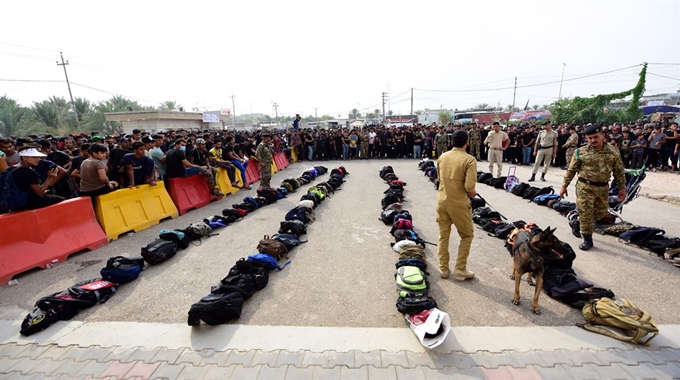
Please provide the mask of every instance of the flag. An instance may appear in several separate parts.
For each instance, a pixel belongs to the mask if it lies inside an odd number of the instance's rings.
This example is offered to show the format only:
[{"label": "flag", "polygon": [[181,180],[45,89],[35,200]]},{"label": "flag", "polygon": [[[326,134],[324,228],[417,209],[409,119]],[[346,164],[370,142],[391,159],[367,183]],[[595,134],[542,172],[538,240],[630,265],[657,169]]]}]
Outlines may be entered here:
[{"label": "flag", "polygon": [[524,108],[525,111],[528,110],[529,106],[530,97],[527,101],[527,102]]}]

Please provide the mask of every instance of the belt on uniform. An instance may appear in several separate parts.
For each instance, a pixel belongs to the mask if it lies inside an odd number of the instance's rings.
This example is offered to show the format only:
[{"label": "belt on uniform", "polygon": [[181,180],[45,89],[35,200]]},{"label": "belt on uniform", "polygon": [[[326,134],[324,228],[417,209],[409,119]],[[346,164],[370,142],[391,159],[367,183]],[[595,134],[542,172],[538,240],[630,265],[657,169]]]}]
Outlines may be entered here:
[{"label": "belt on uniform", "polygon": [[593,181],[580,177],[578,179],[579,183],[580,182],[590,185],[598,187],[606,187],[608,186],[608,182],[597,182]]},{"label": "belt on uniform", "polygon": [[489,148],[492,150],[502,150],[502,148]]},{"label": "belt on uniform", "polygon": [[548,149],[552,148],[555,146],[551,146],[547,147],[539,147],[539,150]]}]

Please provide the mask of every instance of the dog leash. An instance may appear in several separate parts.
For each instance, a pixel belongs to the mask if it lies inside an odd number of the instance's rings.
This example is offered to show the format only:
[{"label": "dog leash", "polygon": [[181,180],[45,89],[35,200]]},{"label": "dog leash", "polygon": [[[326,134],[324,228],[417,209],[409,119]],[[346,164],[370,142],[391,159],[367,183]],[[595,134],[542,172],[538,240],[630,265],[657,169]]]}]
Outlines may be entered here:
[{"label": "dog leash", "polygon": [[476,196],[485,202],[487,206],[488,206],[498,213],[502,218],[508,221],[510,220],[502,214],[494,207],[484,198],[483,198],[478,192]]}]

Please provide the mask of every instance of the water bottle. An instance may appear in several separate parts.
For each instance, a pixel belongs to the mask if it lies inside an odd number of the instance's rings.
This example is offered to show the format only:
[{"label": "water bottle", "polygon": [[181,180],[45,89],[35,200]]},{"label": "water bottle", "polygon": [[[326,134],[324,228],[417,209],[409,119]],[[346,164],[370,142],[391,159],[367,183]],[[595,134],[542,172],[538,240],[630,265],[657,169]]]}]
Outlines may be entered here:
[{"label": "water bottle", "polygon": [[13,286],[18,284],[18,280],[14,279],[10,280],[7,284],[9,286]]},{"label": "water bottle", "polygon": [[47,268],[45,269],[50,269],[54,267],[57,263],[58,265],[59,260],[57,259],[55,259],[53,260],[45,266]]}]

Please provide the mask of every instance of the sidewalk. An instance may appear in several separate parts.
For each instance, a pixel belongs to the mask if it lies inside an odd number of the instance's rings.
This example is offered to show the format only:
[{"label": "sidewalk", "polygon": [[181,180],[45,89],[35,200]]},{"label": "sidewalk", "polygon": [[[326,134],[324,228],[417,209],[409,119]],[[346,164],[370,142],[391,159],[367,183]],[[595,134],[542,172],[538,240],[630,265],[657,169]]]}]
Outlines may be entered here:
[{"label": "sidewalk", "polygon": [[680,325],[660,325],[662,333],[648,349],[630,345],[574,327],[454,327],[441,349],[424,351],[408,328],[339,328],[229,325],[193,328],[179,324],[150,324],[119,322],[88,323],[76,322],[59,323],[48,330],[27,338],[18,335],[18,321],[0,321],[0,379],[97,379],[101,378],[176,379],[501,379],[680,379]]}]

